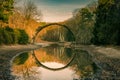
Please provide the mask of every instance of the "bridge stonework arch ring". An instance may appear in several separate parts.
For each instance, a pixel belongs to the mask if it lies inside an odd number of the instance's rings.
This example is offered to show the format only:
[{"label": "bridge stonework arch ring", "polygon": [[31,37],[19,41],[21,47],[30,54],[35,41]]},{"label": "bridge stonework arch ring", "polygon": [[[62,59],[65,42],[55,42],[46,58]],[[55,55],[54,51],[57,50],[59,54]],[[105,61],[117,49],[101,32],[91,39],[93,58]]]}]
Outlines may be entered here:
[{"label": "bridge stonework arch ring", "polygon": [[65,28],[73,35],[73,39],[75,42],[76,39],[74,34],[70,28],[69,30],[69,27],[65,25],[57,23],[51,23],[43,26],[39,26],[36,30],[36,32],[33,38],[33,43],[35,43],[35,40],[39,32],[45,28],[50,26],[53,25],[57,25]]}]

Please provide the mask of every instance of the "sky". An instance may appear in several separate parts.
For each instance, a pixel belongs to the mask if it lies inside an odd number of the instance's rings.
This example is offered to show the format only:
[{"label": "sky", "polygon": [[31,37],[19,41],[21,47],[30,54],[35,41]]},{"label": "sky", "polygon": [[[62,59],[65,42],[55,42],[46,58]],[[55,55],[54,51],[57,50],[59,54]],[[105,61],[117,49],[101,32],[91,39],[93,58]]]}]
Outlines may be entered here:
[{"label": "sky", "polygon": [[47,22],[61,22],[68,19],[72,17],[72,13],[75,9],[85,7],[87,4],[93,2],[91,1],[96,1],[94,0],[33,0],[33,1],[36,5],[38,8],[38,10],[41,10],[42,16],[43,14],[42,21]]}]

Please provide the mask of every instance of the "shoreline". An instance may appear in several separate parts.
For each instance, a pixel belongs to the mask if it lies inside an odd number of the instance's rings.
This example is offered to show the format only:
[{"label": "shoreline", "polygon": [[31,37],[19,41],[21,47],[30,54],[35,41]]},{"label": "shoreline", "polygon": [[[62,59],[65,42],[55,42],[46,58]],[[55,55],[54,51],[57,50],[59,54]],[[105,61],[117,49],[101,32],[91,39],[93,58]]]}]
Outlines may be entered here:
[{"label": "shoreline", "polygon": [[28,49],[34,49],[40,47],[37,45],[28,44],[26,45],[4,45],[0,46],[0,52],[1,50],[5,50],[9,49],[7,50],[14,49],[12,50],[17,49],[25,49],[23,48]]}]

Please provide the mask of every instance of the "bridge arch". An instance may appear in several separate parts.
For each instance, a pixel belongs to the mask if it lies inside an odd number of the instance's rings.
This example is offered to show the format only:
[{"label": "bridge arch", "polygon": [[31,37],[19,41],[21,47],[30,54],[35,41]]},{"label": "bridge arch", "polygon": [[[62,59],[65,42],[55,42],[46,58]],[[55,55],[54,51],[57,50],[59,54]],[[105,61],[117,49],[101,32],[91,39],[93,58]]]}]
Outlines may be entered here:
[{"label": "bridge arch", "polygon": [[36,30],[36,32],[33,38],[33,43],[35,43],[35,40],[39,32],[43,30],[43,29],[52,25],[57,25],[65,28],[73,35],[73,39],[75,42],[76,39],[74,34],[70,28],[69,30],[69,27],[63,24],[55,23],[51,23],[43,26],[39,26]]}]

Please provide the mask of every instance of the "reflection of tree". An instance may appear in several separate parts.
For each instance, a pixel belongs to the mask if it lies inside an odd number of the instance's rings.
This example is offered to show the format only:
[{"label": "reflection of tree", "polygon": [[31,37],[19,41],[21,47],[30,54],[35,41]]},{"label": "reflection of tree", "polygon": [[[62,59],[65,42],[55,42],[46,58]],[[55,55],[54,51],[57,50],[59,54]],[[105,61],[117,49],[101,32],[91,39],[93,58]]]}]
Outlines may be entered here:
[{"label": "reflection of tree", "polygon": [[[31,54],[31,51],[30,54],[29,53],[25,53],[22,54],[16,57],[13,61],[12,69],[11,67],[12,73],[15,77],[15,79],[20,80],[40,80],[39,76],[40,72],[39,72],[34,68],[32,67],[37,66],[34,59]],[[25,59],[24,63],[20,64],[18,64],[14,63],[15,62],[22,62],[24,61],[19,61],[17,60],[22,60],[22,56],[23,58],[25,54],[26,55],[27,54],[30,56],[29,57]],[[16,60],[18,61],[15,61]]]},{"label": "reflection of tree", "polygon": [[28,52],[24,52],[26,53],[23,53],[16,57],[15,58],[13,61],[13,63],[17,65],[24,64],[28,58],[29,57]]},{"label": "reflection of tree", "polygon": [[19,73],[15,74],[15,79],[20,80],[18,79],[23,80],[40,80],[39,75],[41,73],[37,72],[38,71],[32,68],[29,68],[28,65],[23,65],[25,66],[22,66],[16,69],[19,70]]},{"label": "reflection of tree", "polygon": [[[52,62],[54,61],[59,62],[65,64],[67,64],[70,60],[73,55],[74,52],[76,55],[74,58],[73,62],[72,60],[71,63],[69,65],[71,68],[72,69],[76,71],[76,75],[77,74],[81,77],[89,77],[93,76],[94,73],[97,68],[96,64],[93,62],[92,57],[87,51],[83,50],[77,50],[79,49],[72,51],[70,48],[66,49],[63,47],[58,47],[55,45],[53,46],[52,47],[50,46],[42,49],[43,51],[47,51],[46,52],[44,57],[42,56],[43,55],[42,52],[39,53],[38,51],[38,53],[36,52],[38,54],[42,54],[41,56],[45,59],[45,57],[47,57],[51,58],[51,59],[50,60],[52,61],[47,60],[47,58],[46,59],[45,61]],[[40,57],[36,57],[40,60],[38,61],[42,61],[38,58]],[[42,50],[37,50],[40,51]],[[51,57],[53,57],[52,59]]]},{"label": "reflection of tree", "polygon": [[[37,76],[41,73],[37,72],[37,70],[33,69],[33,66],[39,66],[47,69],[56,71],[57,70],[61,70],[68,67],[68,66],[73,70],[75,71],[75,75],[76,74],[80,77],[90,77],[94,74],[95,68],[97,68],[95,63],[92,60],[92,56],[90,56],[88,52],[84,50],[74,49],[76,50],[69,49],[71,48],[66,49],[63,47],[58,47],[55,45],[51,47],[49,47],[41,48],[37,50],[34,51],[34,55],[30,53],[29,55],[28,53],[29,56],[23,64],[13,64],[12,66],[12,70],[14,75],[17,76],[16,79],[29,80],[38,80],[41,79]],[[60,68],[50,68],[42,64],[41,62],[46,62],[44,61],[49,62],[56,62],[61,63],[66,65]],[[17,57],[22,57],[20,56],[19,56]],[[73,54],[74,53],[76,54]]]},{"label": "reflection of tree", "polygon": [[[73,51],[70,48],[66,49],[63,47],[58,47],[55,45],[53,46],[51,48],[51,46],[44,48],[41,49],[44,51],[46,51],[43,57],[43,53],[44,52],[39,52],[42,50],[37,50],[39,51],[34,53],[38,53],[35,55],[37,56],[37,54],[41,54],[42,54],[41,57],[47,60],[44,61],[52,62],[55,61],[60,63],[67,64],[70,60],[73,55],[74,52],[76,55],[73,61],[71,61],[72,63],[71,62],[69,66],[72,67],[70,68],[76,71],[76,75],[77,74],[81,77],[91,77],[94,73],[97,67],[95,63],[92,61],[92,57],[87,51],[83,50],[78,50],[78,49]],[[38,56],[37,59],[38,57],[39,61],[43,61],[41,59],[40,60]],[[48,58],[45,58],[46,57]],[[49,58],[51,59],[48,59]],[[52,61],[49,61],[50,60]]]},{"label": "reflection of tree", "polygon": [[68,67],[74,59],[75,57],[75,53],[69,62],[64,66],[59,68],[51,68],[46,66],[39,61],[36,56],[34,52],[33,51],[33,56],[36,61],[36,62],[38,65],[39,66],[49,70],[56,71],[64,69]]},{"label": "reflection of tree", "polygon": [[68,61],[72,58],[73,52],[72,54],[72,49],[69,48],[59,47],[56,45],[52,46],[43,48],[40,49],[35,51],[35,55],[36,55],[39,61],[44,62],[44,61],[48,62],[52,62],[52,61],[61,63],[65,63],[70,62]]},{"label": "reflection of tree", "polygon": [[90,56],[88,52],[83,50],[76,50],[75,53],[76,51],[76,56],[72,64],[72,68],[75,70],[78,75],[80,75],[80,77],[90,77],[94,74],[94,70],[96,69],[94,69],[96,65],[93,64],[95,64],[92,60],[92,56]]}]

